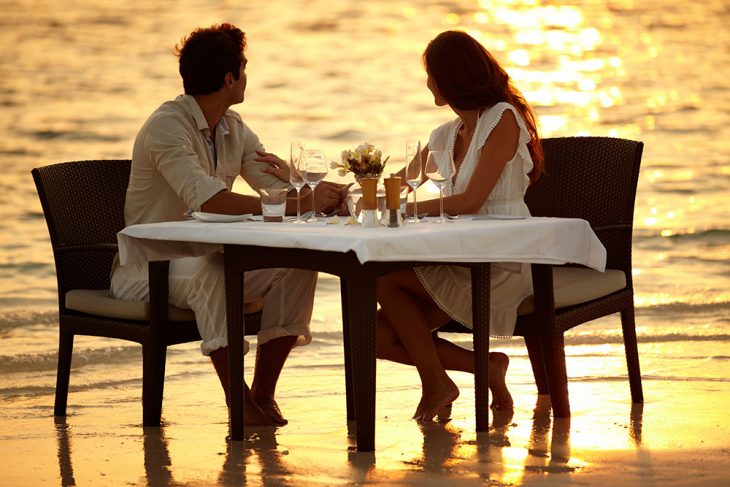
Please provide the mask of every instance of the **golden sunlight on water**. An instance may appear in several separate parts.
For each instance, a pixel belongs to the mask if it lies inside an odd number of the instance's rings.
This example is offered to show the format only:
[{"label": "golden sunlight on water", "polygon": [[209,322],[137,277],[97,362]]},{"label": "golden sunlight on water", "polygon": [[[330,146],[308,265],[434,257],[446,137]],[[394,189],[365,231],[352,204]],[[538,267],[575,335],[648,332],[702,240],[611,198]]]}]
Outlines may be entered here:
[{"label": "golden sunlight on water", "polygon": [[[2,424],[13,426],[0,435],[0,451],[16,484],[59,483],[85,485],[281,484],[448,483],[517,485],[546,480],[560,483],[610,483],[630,471],[637,484],[649,476],[658,486],[691,474],[703,480],[718,451],[727,455],[727,378],[730,251],[727,193],[730,183],[730,87],[726,1],[592,0],[584,2],[499,0],[333,2],[329,1],[175,2],[108,2],[40,0],[36,2],[9,1],[0,20],[0,128],[0,183],[5,204],[0,206],[0,331],[6,350],[0,355]],[[543,136],[604,135],[643,140],[645,146],[636,204],[633,272],[640,353],[647,401],[643,408],[630,404],[620,328],[615,317],[566,334],[573,419],[555,421],[538,397],[524,345],[518,339],[494,344],[512,357],[508,379],[516,400],[515,416],[493,416],[489,435],[475,434],[472,376],[453,374],[462,392],[450,423],[420,426],[409,419],[419,397],[417,373],[408,367],[378,362],[377,452],[356,452],[344,415],[341,320],[339,283],[331,277],[320,278],[313,321],[314,343],[291,354],[278,392],[291,424],[273,433],[254,433],[243,445],[227,442],[227,415],[218,382],[194,343],[169,352],[163,428],[139,431],[139,348],[90,337],[76,341],[69,416],[48,433],[55,380],[57,340],[55,271],[46,229],[28,171],[33,167],[64,160],[129,157],[133,137],[149,112],[181,91],[172,47],[189,29],[223,20],[243,25],[249,38],[250,75],[246,102],[236,107],[270,150],[284,156],[292,139],[304,140],[325,150],[329,159],[367,139],[383,149],[394,172],[403,164],[405,139],[426,139],[431,130],[455,115],[432,104],[420,58],[427,42],[441,30],[463,29],[478,39],[502,62],[536,111]],[[434,197],[438,190],[427,185],[418,197]],[[239,181],[236,190],[251,191]]]}]

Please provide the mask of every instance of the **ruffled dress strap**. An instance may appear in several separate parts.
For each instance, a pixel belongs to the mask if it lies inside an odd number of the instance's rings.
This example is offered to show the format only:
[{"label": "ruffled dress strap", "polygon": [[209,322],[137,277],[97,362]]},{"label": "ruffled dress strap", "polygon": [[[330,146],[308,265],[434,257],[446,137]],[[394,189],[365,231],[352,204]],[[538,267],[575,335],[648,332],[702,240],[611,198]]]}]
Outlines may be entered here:
[{"label": "ruffled dress strap", "polygon": [[[475,149],[480,151],[489,136],[501,119],[506,110],[512,111],[520,129],[517,152],[520,155],[525,159],[531,162],[531,158],[528,147],[531,137],[526,124],[522,116],[514,106],[506,102],[499,102],[492,107],[480,118],[475,135],[476,140]],[[533,169],[530,166],[529,170]]]}]

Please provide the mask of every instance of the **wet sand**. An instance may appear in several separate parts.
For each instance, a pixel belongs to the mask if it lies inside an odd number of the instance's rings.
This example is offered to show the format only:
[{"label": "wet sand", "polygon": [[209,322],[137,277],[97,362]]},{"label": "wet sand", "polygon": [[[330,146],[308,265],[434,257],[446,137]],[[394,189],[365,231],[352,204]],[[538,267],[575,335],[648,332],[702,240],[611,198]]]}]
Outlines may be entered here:
[{"label": "wet sand", "polygon": [[[1,417],[0,455],[3,459],[3,486],[51,485],[373,485],[726,485],[730,478],[730,427],[727,413],[730,391],[726,382],[644,380],[646,404],[631,405],[626,381],[613,379],[570,383],[573,418],[552,420],[547,397],[537,398],[533,383],[514,384],[515,412],[492,415],[490,433],[475,434],[471,375],[452,374],[462,391],[448,422],[422,425],[410,419],[419,395],[416,373],[407,367],[379,362],[375,452],[356,452],[354,436],[345,419],[344,376],[335,370],[307,378],[283,372],[278,399],[290,424],[281,428],[249,428],[244,442],[227,442],[226,412],[215,376],[203,364],[186,379],[167,381],[163,414],[166,424],[161,428],[142,428],[138,381],[133,380],[123,389],[72,389],[67,418],[52,417],[52,397],[4,401]],[[525,373],[530,365],[520,358],[512,364]]]}]

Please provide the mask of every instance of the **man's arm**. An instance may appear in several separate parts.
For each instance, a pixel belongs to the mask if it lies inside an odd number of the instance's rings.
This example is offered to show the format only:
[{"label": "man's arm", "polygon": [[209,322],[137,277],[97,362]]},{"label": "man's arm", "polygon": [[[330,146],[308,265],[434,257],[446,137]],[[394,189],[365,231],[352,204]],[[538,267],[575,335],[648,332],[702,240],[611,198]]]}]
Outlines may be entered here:
[{"label": "man's arm", "polygon": [[201,210],[205,212],[224,214],[232,214],[237,215],[250,213],[253,214],[261,214],[261,209],[260,200],[258,197],[239,194],[227,190],[223,190],[215,194],[201,205]]}]

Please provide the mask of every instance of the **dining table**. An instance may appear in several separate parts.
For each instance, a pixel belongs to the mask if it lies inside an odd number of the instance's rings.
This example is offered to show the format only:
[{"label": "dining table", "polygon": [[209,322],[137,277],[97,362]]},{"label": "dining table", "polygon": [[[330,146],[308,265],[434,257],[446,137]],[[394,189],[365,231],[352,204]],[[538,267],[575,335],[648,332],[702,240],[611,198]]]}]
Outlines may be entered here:
[{"label": "dining table", "polygon": [[436,217],[427,217],[419,222],[393,227],[384,226],[366,227],[345,217],[330,217],[308,224],[262,222],[257,216],[226,223],[189,220],[131,225],[118,234],[120,264],[166,260],[220,252],[224,254],[230,390],[230,439],[236,441],[244,438],[243,377],[243,301],[244,273],[256,269],[286,267],[307,269],[339,276],[341,292],[347,419],[355,421],[357,450],[372,451],[375,445],[376,349],[377,280],[381,276],[398,270],[420,266],[450,264],[471,269],[473,327],[475,360],[475,422],[477,431],[488,431],[488,383],[476,379],[488,376],[489,334],[489,281],[491,266],[497,265],[509,270],[519,263],[558,265],[572,262],[604,272],[607,252],[586,220],[571,218],[530,217],[515,219],[500,215],[486,216],[463,215],[447,223],[435,223]]}]

